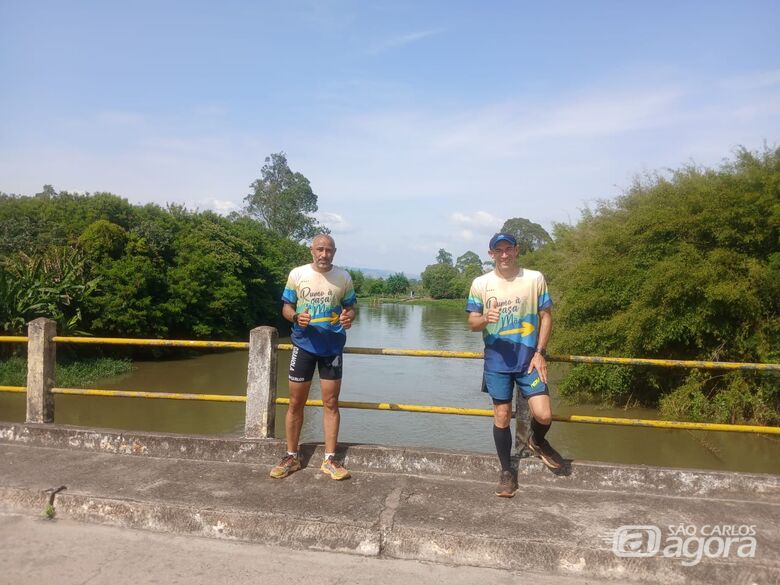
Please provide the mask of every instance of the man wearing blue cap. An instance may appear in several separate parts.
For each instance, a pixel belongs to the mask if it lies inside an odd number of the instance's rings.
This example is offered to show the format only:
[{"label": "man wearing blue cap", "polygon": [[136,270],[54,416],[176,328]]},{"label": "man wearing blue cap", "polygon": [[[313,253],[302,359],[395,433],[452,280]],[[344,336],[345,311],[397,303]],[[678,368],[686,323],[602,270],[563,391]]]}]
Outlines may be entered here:
[{"label": "man wearing blue cap", "polygon": [[473,331],[482,331],[485,344],[483,390],[490,394],[494,407],[494,421],[493,434],[501,469],[496,495],[503,497],[512,497],[517,489],[510,462],[512,441],[510,427],[513,392],[516,383],[532,414],[531,433],[527,446],[551,470],[556,471],[562,468],[561,458],[544,438],[552,422],[551,404],[547,384],[546,348],[552,328],[551,300],[544,277],[540,272],[518,267],[517,260],[519,249],[515,236],[508,233],[497,233],[490,240],[489,253],[495,264],[494,270],[475,279],[472,284],[466,307],[469,328]]}]

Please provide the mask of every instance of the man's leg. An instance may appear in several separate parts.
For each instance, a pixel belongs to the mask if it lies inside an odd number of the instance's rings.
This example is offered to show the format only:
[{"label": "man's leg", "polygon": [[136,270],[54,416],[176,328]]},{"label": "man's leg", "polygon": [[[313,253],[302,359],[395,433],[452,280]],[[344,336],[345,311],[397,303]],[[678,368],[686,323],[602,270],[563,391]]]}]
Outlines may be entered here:
[{"label": "man's leg", "polygon": [[340,413],[338,404],[338,400],[341,384],[341,380],[326,380],[320,379],[323,405],[323,424],[325,439],[325,453],[335,453],[336,449],[340,422]]},{"label": "man's leg", "polygon": [[289,382],[289,390],[290,400],[285,419],[285,425],[287,448],[287,452],[278,464],[271,469],[270,476],[276,479],[281,479],[302,468],[298,452],[298,445],[303,422],[303,409],[308,396],[311,380],[304,382]]},{"label": "man's leg", "polygon": [[510,425],[511,419],[511,402],[498,402],[494,401],[493,407],[494,411],[494,422],[493,433],[497,454],[501,465],[502,471],[511,471],[511,452],[512,442]]},{"label": "man's leg", "polygon": [[351,476],[345,467],[335,459],[340,422],[340,414],[338,401],[341,387],[342,369],[342,355],[319,359],[320,382],[323,405],[323,424],[325,439],[325,457],[320,469],[334,480],[346,479]]},{"label": "man's leg", "polygon": [[485,372],[483,376],[483,390],[489,393],[492,399],[494,416],[493,433],[494,441],[501,468],[499,479],[495,493],[501,497],[513,497],[516,487],[511,466],[511,455],[512,441],[510,425],[512,413],[512,397],[514,382],[511,374],[500,374]]},{"label": "man's leg", "polygon": [[302,468],[298,452],[298,447],[304,416],[305,403],[308,397],[316,361],[314,357],[296,346],[293,349],[288,377],[289,383],[289,403],[285,419],[285,428],[287,448],[287,452],[278,464],[271,469],[270,476],[277,479],[281,479]]},{"label": "man's leg", "polygon": [[298,382],[289,381],[289,400],[290,400],[285,419],[285,427],[287,447],[289,453],[298,453],[299,440],[304,419],[304,409],[312,382],[310,381]]},{"label": "man's leg", "polygon": [[531,426],[534,437],[539,444],[545,442],[545,436],[551,425],[552,419],[552,411],[550,398],[548,394],[539,394],[528,397],[528,403],[532,416]]},{"label": "man's leg", "polygon": [[531,426],[532,433],[528,443],[528,447],[536,456],[540,457],[543,463],[553,471],[557,471],[563,467],[563,462],[560,456],[550,445],[545,437],[550,428],[552,420],[552,411],[550,398],[545,389],[545,393],[533,395],[528,398],[528,404],[532,415]]}]

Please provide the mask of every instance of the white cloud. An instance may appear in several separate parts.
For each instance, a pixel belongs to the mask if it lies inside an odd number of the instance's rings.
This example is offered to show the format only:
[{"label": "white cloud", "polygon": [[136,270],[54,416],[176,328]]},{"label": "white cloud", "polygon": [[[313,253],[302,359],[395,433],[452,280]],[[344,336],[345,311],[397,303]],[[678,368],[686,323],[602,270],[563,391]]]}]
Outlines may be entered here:
[{"label": "white cloud", "polygon": [[429,29],[396,36],[378,42],[372,45],[368,50],[369,54],[378,54],[393,49],[414,43],[421,40],[441,33],[445,29]]},{"label": "white cloud", "polygon": [[231,201],[218,199],[212,199],[209,203],[209,207],[213,209],[218,213],[222,215],[226,215],[230,213],[239,209],[238,205]]},{"label": "white cloud", "polygon": [[330,229],[333,234],[346,234],[353,233],[354,231],[353,227],[349,221],[344,218],[341,214],[330,212],[318,212],[315,216],[316,218],[321,224]]},{"label": "white cloud", "polygon": [[500,228],[505,221],[488,212],[480,210],[469,214],[458,212],[451,213],[450,220],[452,224],[489,229],[495,231]]}]

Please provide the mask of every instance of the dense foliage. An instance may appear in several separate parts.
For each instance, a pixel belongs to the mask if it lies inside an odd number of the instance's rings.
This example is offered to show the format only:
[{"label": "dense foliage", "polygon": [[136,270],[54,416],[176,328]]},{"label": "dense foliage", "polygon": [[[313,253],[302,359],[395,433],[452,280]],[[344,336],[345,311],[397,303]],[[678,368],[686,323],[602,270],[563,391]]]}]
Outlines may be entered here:
[{"label": "dense foliage", "polygon": [[43,192],[31,197],[0,195],[0,330],[5,333],[20,333],[27,321],[43,315],[57,320],[59,331],[84,331],[115,336],[245,338],[249,329],[259,324],[278,322],[279,298],[289,269],[308,260],[307,248],[277,235],[252,218],[235,214],[226,218],[210,212],[194,212],[174,205],[165,209],[155,205],[136,206],[113,194],[81,195],[55,191],[47,186]]},{"label": "dense foliage", "polygon": [[[688,166],[664,176],[655,175],[638,181],[622,197],[585,212],[577,225],[556,225],[553,243],[521,258],[521,262],[545,272],[557,305],[552,347],[557,353],[748,362],[780,362],[780,149],[755,154],[740,150],[734,160],[715,170]],[[659,406],[668,417],[729,422],[752,421],[775,423],[779,422],[780,381],[776,375],[716,371],[606,366],[577,366],[561,387],[564,395],[614,404],[638,403]]]}]

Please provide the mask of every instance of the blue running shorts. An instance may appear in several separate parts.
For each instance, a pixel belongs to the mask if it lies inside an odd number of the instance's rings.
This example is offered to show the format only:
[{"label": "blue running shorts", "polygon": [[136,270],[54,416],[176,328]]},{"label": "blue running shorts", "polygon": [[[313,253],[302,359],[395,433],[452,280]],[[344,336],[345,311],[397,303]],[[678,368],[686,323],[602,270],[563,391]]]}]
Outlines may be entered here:
[{"label": "blue running shorts", "polygon": [[490,372],[485,371],[483,375],[482,391],[488,393],[494,401],[507,402],[512,402],[514,385],[517,384],[523,398],[529,398],[536,395],[549,394],[548,387],[540,378],[538,373],[535,369],[530,375],[523,372],[506,373]]}]

